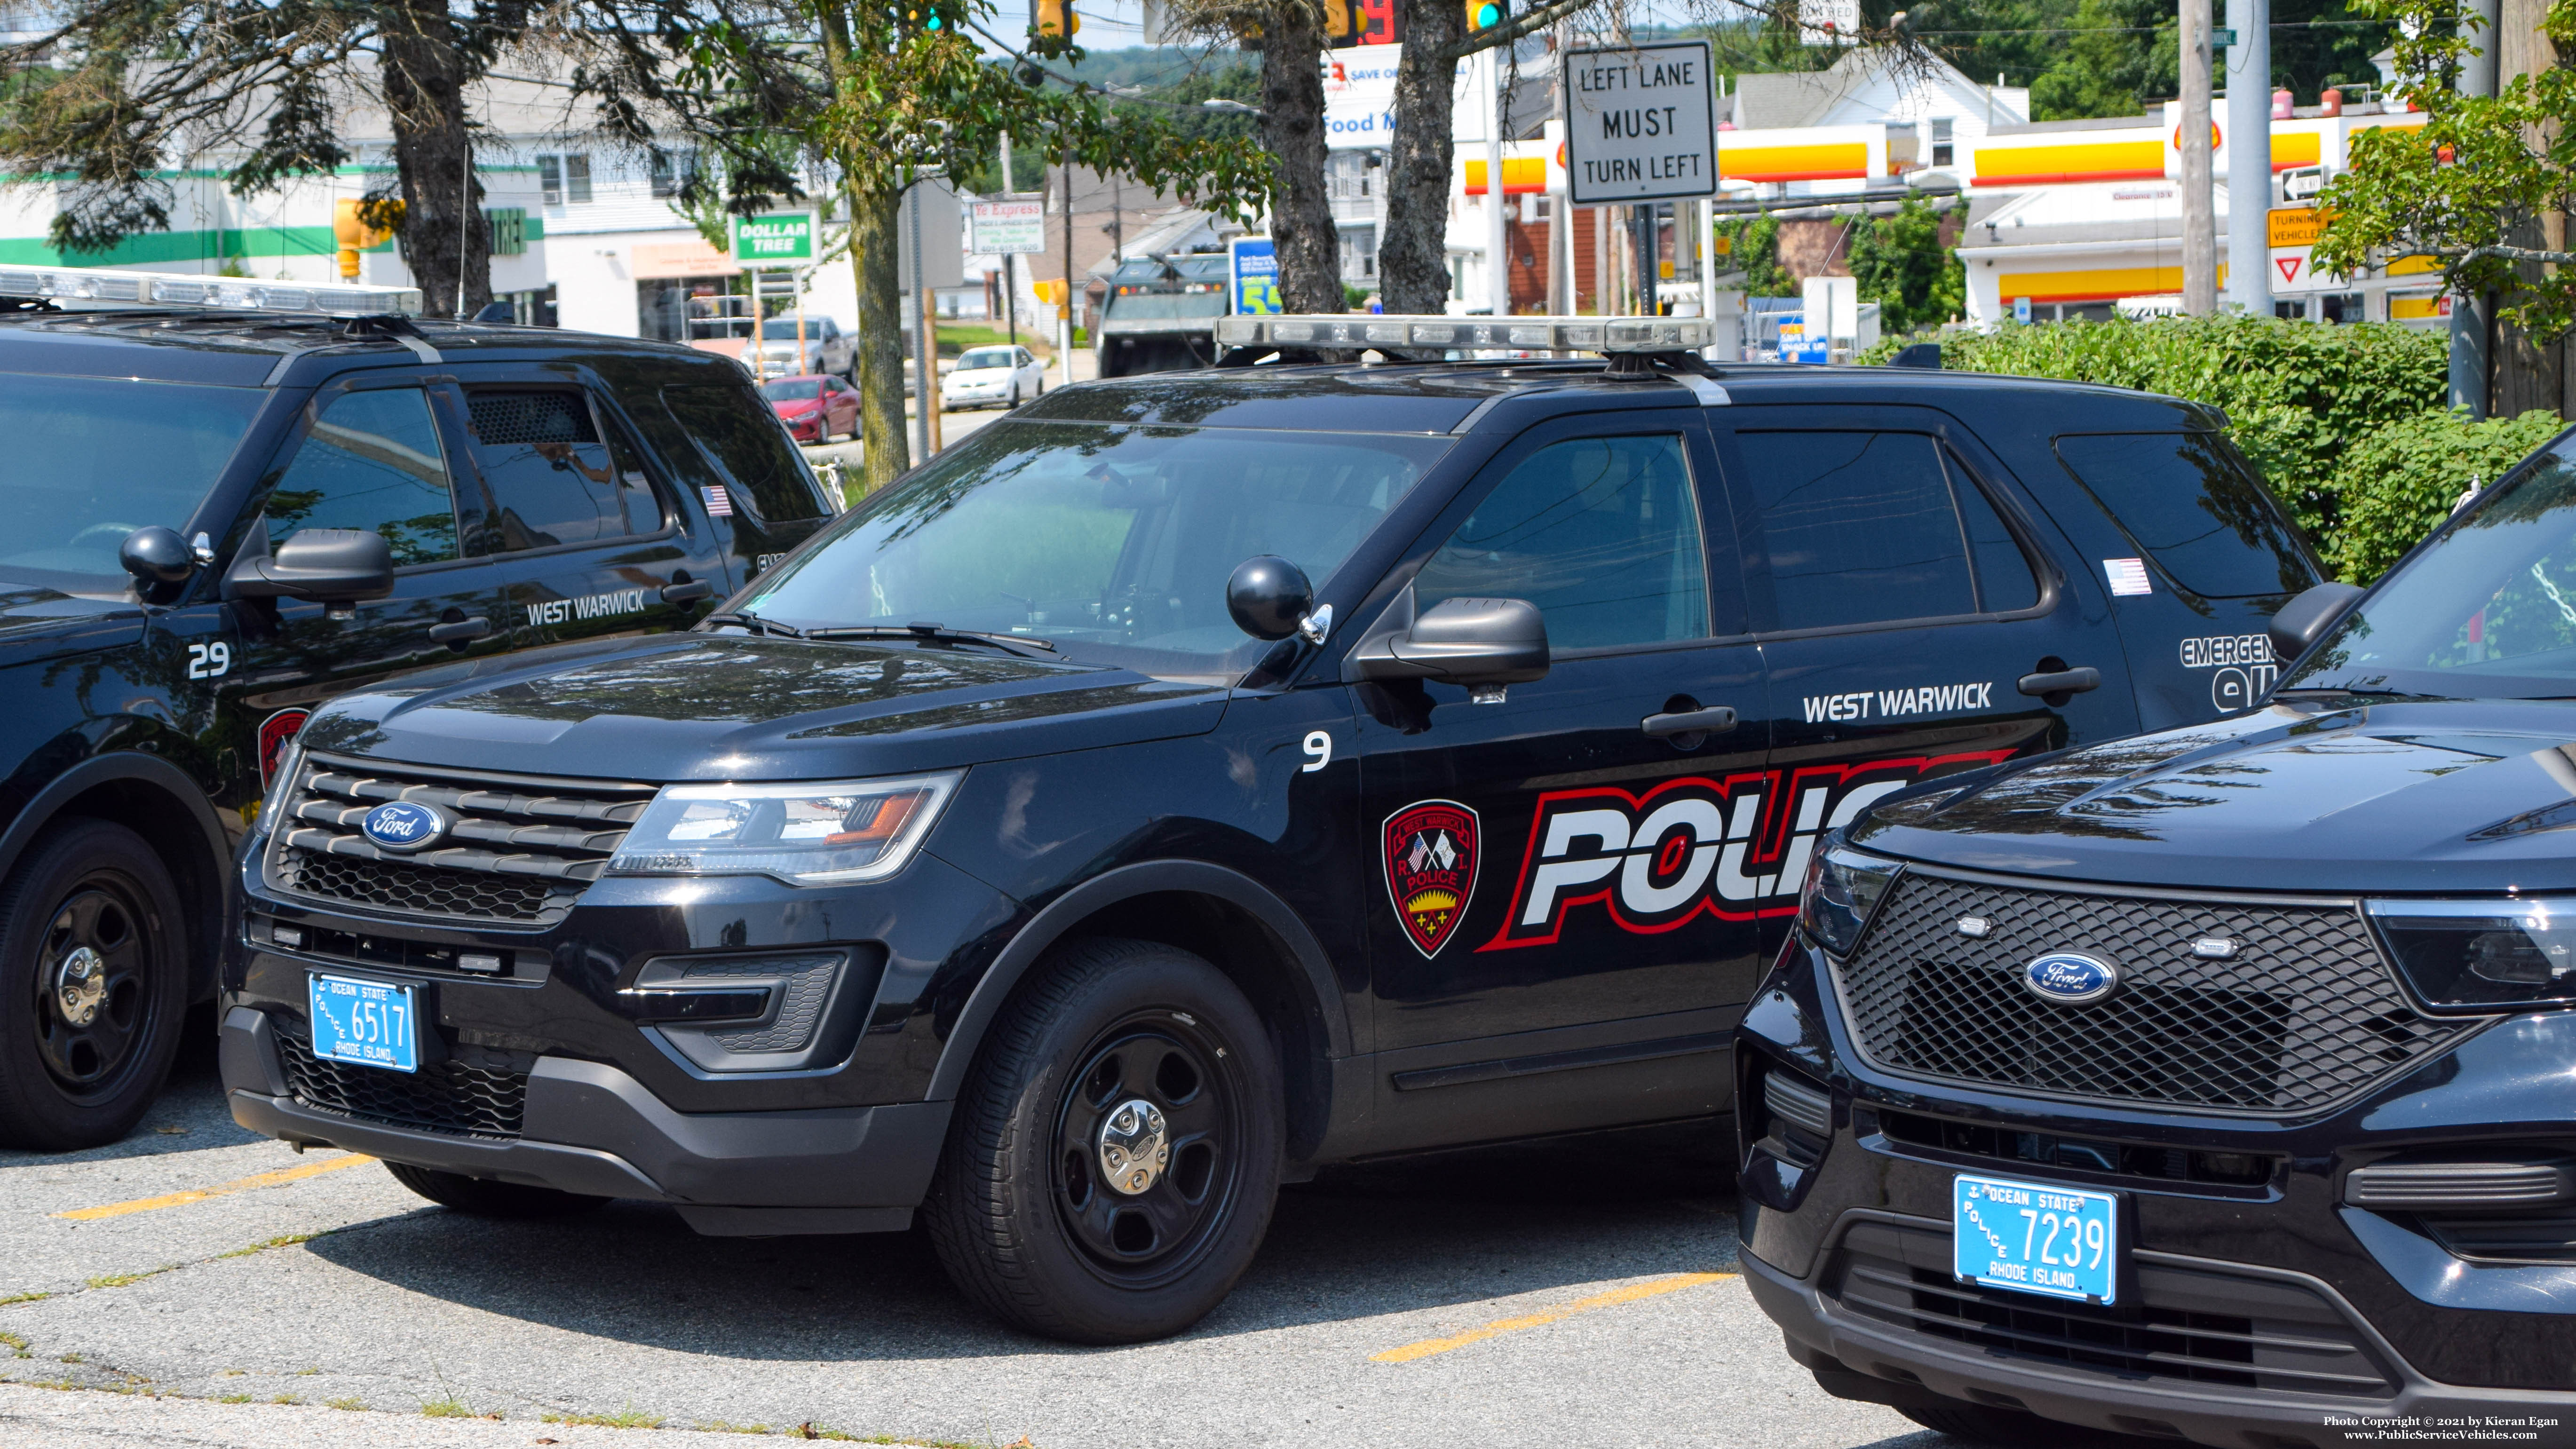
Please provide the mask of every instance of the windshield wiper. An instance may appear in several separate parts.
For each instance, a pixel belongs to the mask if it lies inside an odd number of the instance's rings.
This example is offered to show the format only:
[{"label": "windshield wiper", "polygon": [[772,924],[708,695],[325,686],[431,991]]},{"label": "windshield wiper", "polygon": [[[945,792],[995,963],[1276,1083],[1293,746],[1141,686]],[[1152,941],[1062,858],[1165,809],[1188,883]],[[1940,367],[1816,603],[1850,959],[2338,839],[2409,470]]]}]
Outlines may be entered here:
[{"label": "windshield wiper", "polygon": [[701,620],[701,625],[734,625],[745,628],[755,633],[802,639],[812,637],[807,631],[779,622],[763,618],[746,610],[712,613]]},{"label": "windshield wiper", "polygon": [[904,625],[834,626],[807,630],[800,637],[819,640],[872,638],[909,639],[924,643],[978,643],[1017,650],[1030,649],[1053,655],[1059,652],[1054,644],[1047,640],[994,632],[950,628],[935,622],[915,622]]}]

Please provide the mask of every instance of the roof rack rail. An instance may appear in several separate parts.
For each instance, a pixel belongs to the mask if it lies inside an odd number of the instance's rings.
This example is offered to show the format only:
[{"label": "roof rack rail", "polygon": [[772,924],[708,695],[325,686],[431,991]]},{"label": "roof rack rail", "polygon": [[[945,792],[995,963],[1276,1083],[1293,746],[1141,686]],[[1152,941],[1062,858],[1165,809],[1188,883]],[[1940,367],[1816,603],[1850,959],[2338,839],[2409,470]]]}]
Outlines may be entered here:
[{"label": "roof rack rail", "polygon": [[164,309],[254,311],[322,317],[411,316],[423,310],[418,288],[329,283],[319,284],[138,271],[107,267],[0,267],[0,300],[45,304],[66,311]]},{"label": "roof rack rail", "polygon": [[1240,314],[1214,319],[1215,341],[1229,348],[1275,348],[1305,351],[1524,351],[1587,352],[1611,355],[1694,353],[1715,343],[1715,330],[1709,319],[1662,317],[1513,316],[1505,318],[1352,314]]}]

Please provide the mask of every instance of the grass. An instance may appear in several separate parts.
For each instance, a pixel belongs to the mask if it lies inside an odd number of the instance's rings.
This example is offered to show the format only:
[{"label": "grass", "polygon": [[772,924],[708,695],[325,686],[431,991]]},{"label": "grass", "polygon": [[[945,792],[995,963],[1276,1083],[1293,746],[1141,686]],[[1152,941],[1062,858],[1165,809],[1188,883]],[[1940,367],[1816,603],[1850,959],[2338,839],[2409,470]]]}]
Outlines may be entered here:
[{"label": "grass", "polygon": [[[301,1244],[312,1240],[321,1235],[314,1233],[300,1233],[283,1235],[215,1255],[215,1260],[245,1257],[273,1249]],[[97,1285],[93,1279],[93,1287]]]},{"label": "grass", "polygon": [[7,1332],[0,1332],[0,1348],[7,1348],[14,1357],[23,1358],[33,1357],[29,1350],[30,1340],[20,1335]]},{"label": "grass", "polygon": [[469,1408],[461,1400],[451,1397],[443,1400],[423,1402],[421,1412],[425,1417],[438,1418],[468,1418],[473,1416]]},{"label": "grass", "polygon": [[249,1403],[253,1401],[253,1396],[249,1394],[237,1393],[218,1396],[216,1402],[230,1404],[238,1404]]},{"label": "grass", "polygon": [[83,1356],[78,1352],[62,1354],[58,1361],[67,1364],[77,1365],[84,1362]]},{"label": "grass", "polygon": [[338,1410],[349,1411],[364,1411],[367,1407],[362,1399],[355,1397],[346,1397],[326,1400],[327,1406]]},{"label": "grass", "polygon": [[20,1293],[12,1295],[0,1295],[0,1306],[40,1301],[48,1298],[52,1295],[48,1292],[37,1291]]},{"label": "grass", "polygon": [[289,1393],[276,1395],[271,1402],[281,1405],[300,1405],[305,1402],[300,1396]]},{"label": "grass", "polygon": [[157,1268],[133,1273],[95,1276],[86,1280],[86,1285],[92,1289],[122,1288],[174,1270],[181,1265],[171,1264]]},{"label": "grass", "polygon": [[[935,324],[939,355],[943,358],[955,358],[971,348],[983,346],[1010,345],[1010,333],[1003,328],[979,323],[940,321]],[[1029,348],[1032,354],[1043,359],[1051,356],[1051,345],[1048,337],[1031,328],[1023,327],[1018,334],[1019,345]]]},{"label": "grass", "polygon": [[630,1405],[620,1412],[612,1415],[600,1415],[569,1413],[550,1413],[541,1417],[544,1423],[571,1426],[656,1429],[663,1426],[664,1421],[661,1417],[634,1408]]}]

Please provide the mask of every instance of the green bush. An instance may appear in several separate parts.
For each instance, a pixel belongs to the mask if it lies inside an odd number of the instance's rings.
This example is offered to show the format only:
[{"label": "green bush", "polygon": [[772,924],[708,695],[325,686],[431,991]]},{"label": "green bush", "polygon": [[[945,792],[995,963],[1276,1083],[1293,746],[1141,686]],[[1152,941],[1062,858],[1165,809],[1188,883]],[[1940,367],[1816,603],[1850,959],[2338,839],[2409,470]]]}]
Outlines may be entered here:
[{"label": "green bush", "polygon": [[2449,515],[2465,488],[2489,483],[2556,434],[2566,425],[2553,413],[2535,409],[2515,418],[2472,423],[2458,415],[2434,410],[2387,425],[2347,448],[2335,465],[2333,487],[2341,503],[2341,526],[2320,546],[2330,566],[2345,580],[2364,583],[2375,579]]},{"label": "green bush", "polygon": [[1944,368],[2092,381],[2217,404],[2228,413],[2233,439],[2258,466],[2302,529],[2327,553],[2340,528],[2344,472],[2335,463],[2363,439],[2392,424],[2443,408],[2447,393],[2447,337],[2391,324],[2325,326],[2235,315],[2008,327],[1988,333],[1954,333],[1942,337]]}]

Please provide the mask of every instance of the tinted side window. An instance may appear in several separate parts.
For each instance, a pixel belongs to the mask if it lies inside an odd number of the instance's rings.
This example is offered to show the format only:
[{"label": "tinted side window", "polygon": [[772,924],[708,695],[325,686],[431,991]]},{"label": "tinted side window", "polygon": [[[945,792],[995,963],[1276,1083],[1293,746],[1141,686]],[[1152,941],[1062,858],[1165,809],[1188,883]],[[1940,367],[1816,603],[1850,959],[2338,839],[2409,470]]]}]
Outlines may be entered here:
[{"label": "tinted side window", "polygon": [[1922,434],[1853,432],[1743,432],[1737,437],[1774,597],[1773,628],[1788,630],[1976,613],[1974,580],[1962,523],[1936,441]]},{"label": "tinted side window", "polygon": [[1958,467],[1955,459],[1946,457],[1956,499],[1962,513],[1975,566],[1981,610],[1987,612],[2010,612],[2032,607],[2039,601],[2040,585],[2026,555],[1982,490]]},{"label": "tinted side window", "polygon": [[724,479],[735,508],[748,510],[759,521],[773,523],[819,519],[830,513],[806,474],[770,408],[758,405],[747,389],[713,384],[676,384],[663,388],[663,397],[674,415]]},{"label": "tinted side window", "polygon": [[566,389],[476,389],[467,394],[474,457],[491,492],[495,516],[473,542],[472,553],[509,552],[647,533],[661,526],[660,510],[641,471],[622,446],[612,454],[584,393]]},{"label": "tinted side window", "polygon": [[1418,608],[1458,596],[1522,598],[1542,609],[1552,647],[1570,649],[1702,638],[1709,634],[1705,562],[1696,500],[1681,439],[1668,435],[1571,440],[1545,447],[1516,465],[1426,563],[1414,581]]},{"label": "tinted side window", "polygon": [[2205,598],[2238,597],[2300,591],[2317,581],[2317,575],[2264,484],[2237,452],[2216,433],[2066,435],[2054,440],[2062,463],[2173,581]]},{"label": "tinted side window", "polygon": [[425,394],[416,388],[350,392],[331,400],[270,494],[264,507],[272,544],[281,544],[305,527],[375,531],[388,539],[397,566],[443,561],[458,557],[458,528],[448,468]]}]

